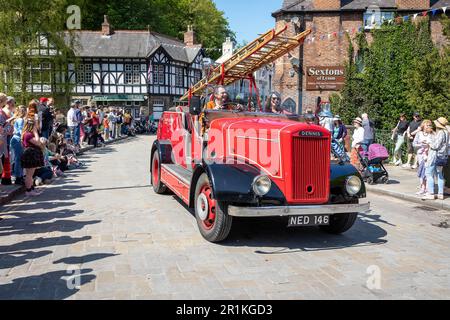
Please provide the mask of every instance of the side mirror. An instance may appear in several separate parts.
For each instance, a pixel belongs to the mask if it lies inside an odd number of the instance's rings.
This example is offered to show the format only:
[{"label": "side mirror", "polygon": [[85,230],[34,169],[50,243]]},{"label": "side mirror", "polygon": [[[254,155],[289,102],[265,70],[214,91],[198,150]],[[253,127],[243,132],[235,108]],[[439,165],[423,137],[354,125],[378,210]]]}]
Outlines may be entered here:
[{"label": "side mirror", "polygon": [[200,97],[196,96],[192,96],[190,100],[189,107],[189,113],[192,115],[197,116],[201,114],[202,110],[201,100]]}]

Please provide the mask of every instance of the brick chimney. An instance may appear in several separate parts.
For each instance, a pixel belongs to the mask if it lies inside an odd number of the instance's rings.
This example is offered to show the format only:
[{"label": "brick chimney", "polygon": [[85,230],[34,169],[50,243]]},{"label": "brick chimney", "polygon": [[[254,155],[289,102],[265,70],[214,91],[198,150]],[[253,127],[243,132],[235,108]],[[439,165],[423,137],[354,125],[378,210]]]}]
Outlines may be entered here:
[{"label": "brick chimney", "polygon": [[113,29],[108,20],[108,16],[106,15],[104,15],[104,21],[102,25],[102,35],[105,36],[109,36],[113,34],[114,33]]},{"label": "brick chimney", "polygon": [[314,9],[340,9],[341,7],[341,0],[313,0]]},{"label": "brick chimney", "polygon": [[184,42],[187,47],[191,47],[195,46],[196,39],[195,38],[195,33],[192,25],[188,25],[188,29],[187,32],[184,33]]},{"label": "brick chimney", "polygon": [[430,7],[430,0],[396,0],[396,5],[398,9],[429,9]]}]

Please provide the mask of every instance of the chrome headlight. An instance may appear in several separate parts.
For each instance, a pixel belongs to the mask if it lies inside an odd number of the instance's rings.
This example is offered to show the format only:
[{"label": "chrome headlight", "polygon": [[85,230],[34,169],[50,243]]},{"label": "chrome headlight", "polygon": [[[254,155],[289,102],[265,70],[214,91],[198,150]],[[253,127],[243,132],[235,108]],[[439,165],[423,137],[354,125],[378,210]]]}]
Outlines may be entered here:
[{"label": "chrome headlight", "polygon": [[263,196],[265,195],[270,191],[272,182],[268,176],[259,176],[254,179],[252,186],[253,186],[253,190],[257,196]]},{"label": "chrome headlight", "polygon": [[347,178],[346,183],[346,189],[347,193],[351,196],[353,196],[359,193],[362,187],[362,182],[360,178],[356,176],[351,176]]}]

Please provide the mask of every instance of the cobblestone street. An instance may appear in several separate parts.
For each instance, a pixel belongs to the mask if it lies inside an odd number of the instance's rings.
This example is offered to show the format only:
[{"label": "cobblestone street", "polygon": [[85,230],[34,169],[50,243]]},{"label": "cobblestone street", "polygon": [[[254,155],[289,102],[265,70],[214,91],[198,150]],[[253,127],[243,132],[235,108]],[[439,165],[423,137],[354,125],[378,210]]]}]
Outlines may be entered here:
[{"label": "cobblestone street", "polygon": [[[326,235],[316,228],[286,229],[286,221],[274,219],[252,220],[236,220],[229,240],[219,245],[208,243],[201,237],[192,213],[172,195],[157,196],[149,185],[150,150],[154,137],[140,136],[83,155],[87,169],[70,172],[68,177],[53,184],[39,197],[31,200],[22,197],[2,208],[0,226],[0,299],[420,299],[450,299],[450,230],[434,226],[446,220],[445,211],[432,211],[417,204],[369,194],[373,211],[369,214],[360,216],[354,228],[342,236]],[[380,274],[380,287],[370,289],[372,270],[378,270]]]}]

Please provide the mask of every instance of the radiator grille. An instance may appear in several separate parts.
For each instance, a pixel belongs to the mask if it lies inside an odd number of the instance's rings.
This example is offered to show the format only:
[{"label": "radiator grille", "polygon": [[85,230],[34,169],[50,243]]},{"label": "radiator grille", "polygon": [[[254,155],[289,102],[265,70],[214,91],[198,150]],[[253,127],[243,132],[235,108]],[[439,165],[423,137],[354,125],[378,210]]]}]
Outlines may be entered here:
[{"label": "radiator grille", "polygon": [[308,138],[304,138],[294,137],[293,142],[293,171],[292,175],[293,181],[293,200],[306,203],[316,203],[328,201],[329,192],[330,148],[328,139]]}]

